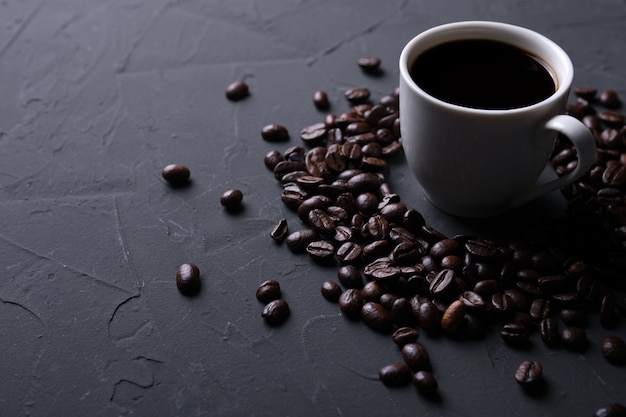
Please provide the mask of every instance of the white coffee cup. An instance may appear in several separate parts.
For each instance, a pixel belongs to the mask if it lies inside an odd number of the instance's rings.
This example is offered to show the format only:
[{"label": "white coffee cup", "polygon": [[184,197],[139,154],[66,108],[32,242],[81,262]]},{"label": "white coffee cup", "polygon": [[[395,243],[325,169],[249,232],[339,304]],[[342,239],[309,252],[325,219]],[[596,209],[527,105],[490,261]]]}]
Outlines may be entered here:
[{"label": "white coffee cup", "polygon": [[[564,113],[573,78],[573,66],[567,54],[556,44],[542,35],[528,29],[503,23],[479,21],[467,21],[447,24],[430,29],[416,36],[404,48],[399,59],[400,81],[400,121],[402,141],[407,161],[429,200],[440,209],[456,216],[477,218],[491,216],[528,202],[544,194],[574,182],[590,170],[595,157],[595,141],[589,130],[578,120]],[[556,80],[556,91],[543,101],[520,108],[500,110],[470,108],[440,100],[427,93],[411,78],[410,69],[415,59],[429,49],[443,43],[467,39],[483,39],[500,41],[517,47],[538,57],[550,67]],[[573,142],[578,154],[578,165],[572,172],[544,184],[536,184],[553,151],[557,132],[565,135]]]}]

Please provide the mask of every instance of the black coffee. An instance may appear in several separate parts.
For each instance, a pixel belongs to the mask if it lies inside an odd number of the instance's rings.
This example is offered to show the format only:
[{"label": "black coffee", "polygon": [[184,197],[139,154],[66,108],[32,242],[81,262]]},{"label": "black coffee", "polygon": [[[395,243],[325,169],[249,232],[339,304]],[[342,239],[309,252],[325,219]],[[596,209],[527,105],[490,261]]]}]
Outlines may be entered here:
[{"label": "black coffee", "polygon": [[550,68],[538,58],[521,49],[503,42],[479,39],[454,41],[436,46],[426,51],[416,58],[410,69],[411,76],[418,86],[431,95],[443,101],[466,107],[484,109],[508,109],[524,107],[544,100],[556,91],[555,80]]}]

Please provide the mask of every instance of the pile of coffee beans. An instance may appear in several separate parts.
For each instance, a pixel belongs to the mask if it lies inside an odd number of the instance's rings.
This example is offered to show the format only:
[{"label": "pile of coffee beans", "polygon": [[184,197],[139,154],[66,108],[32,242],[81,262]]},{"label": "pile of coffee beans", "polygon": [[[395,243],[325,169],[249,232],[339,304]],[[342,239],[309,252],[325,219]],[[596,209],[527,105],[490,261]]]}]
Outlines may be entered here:
[{"label": "pile of coffee beans", "polygon": [[[465,235],[447,236],[427,224],[421,213],[407,206],[388,184],[389,161],[402,151],[399,120],[398,89],[372,104],[368,88],[353,88],[345,92],[345,99],[353,106],[343,114],[327,114],[322,122],[303,128],[299,134],[303,144],[268,152],[263,160],[280,185],[282,202],[296,214],[300,224],[295,227],[282,218],[269,234],[293,252],[308,254],[314,262],[338,265],[338,282],[325,280],[320,287],[325,300],[337,303],[344,316],[351,320],[361,320],[375,331],[390,335],[399,348],[404,361],[383,366],[378,376],[388,386],[406,385],[412,381],[419,392],[425,394],[436,392],[438,387],[425,347],[416,342],[420,330],[430,335],[443,334],[454,339],[481,338],[494,328],[499,332],[503,342],[515,349],[530,349],[535,337],[550,348],[564,347],[581,353],[589,347],[585,326],[594,316],[606,330],[616,328],[626,314],[626,300],[617,292],[626,285],[626,147],[624,119],[614,108],[620,99],[613,93],[601,93],[598,103],[614,109],[596,113],[591,107],[597,93],[580,89],[575,109],[592,130],[598,141],[598,160],[589,175],[563,191],[570,203],[565,215],[540,231],[508,241]],[[559,138],[552,161],[559,175],[568,172],[575,166],[575,151],[565,138]],[[538,386],[537,381],[543,380],[541,364],[530,360],[521,365],[514,377],[521,385]],[[614,358],[613,350],[621,343],[612,338],[606,343],[604,356]],[[284,139],[290,135],[283,131],[278,136]]]}]

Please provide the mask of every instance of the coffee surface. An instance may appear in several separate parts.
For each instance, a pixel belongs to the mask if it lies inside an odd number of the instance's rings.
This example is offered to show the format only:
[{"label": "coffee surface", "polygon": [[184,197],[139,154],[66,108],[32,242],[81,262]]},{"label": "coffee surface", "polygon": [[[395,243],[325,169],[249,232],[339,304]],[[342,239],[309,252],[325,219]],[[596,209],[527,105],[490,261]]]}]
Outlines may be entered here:
[{"label": "coffee surface", "polygon": [[418,86],[431,95],[443,101],[470,108],[501,110],[524,107],[543,101],[556,91],[555,81],[551,69],[537,57],[517,47],[498,41],[476,39],[447,42],[436,46],[426,51],[416,58],[410,69],[411,76]]}]

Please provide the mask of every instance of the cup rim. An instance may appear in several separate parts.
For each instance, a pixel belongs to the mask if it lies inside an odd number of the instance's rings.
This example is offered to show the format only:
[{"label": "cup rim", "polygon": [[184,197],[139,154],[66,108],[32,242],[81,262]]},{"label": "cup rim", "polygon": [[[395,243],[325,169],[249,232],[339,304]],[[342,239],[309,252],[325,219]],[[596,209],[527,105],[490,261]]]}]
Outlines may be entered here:
[{"label": "cup rim", "polygon": [[[489,115],[512,114],[530,111],[536,108],[552,104],[563,99],[563,96],[568,94],[573,80],[573,64],[566,52],[555,42],[543,35],[531,29],[502,22],[473,20],[448,23],[432,27],[415,36],[406,44],[401,53],[399,61],[399,67],[400,75],[410,89],[432,103],[456,111],[463,111],[471,114],[482,115]],[[487,39],[500,40],[492,35],[503,31],[515,37],[529,39],[535,43],[543,43],[554,53],[550,59],[541,56],[552,69],[557,79],[557,88],[554,93],[542,101],[526,106],[508,109],[488,109],[467,107],[442,100],[431,95],[418,86],[410,75],[409,70],[410,65],[417,56],[414,51],[419,45],[427,41],[432,43],[427,49],[454,39],[454,34],[458,34],[458,39]],[[558,73],[553,64],[558,61],[562,63],[564,71]],[[472,33],[472,37],[461,37],[462,33]],[[521,46],[507,40],[503,42]],[[534,53],[537,51],[528,51]]]}]

